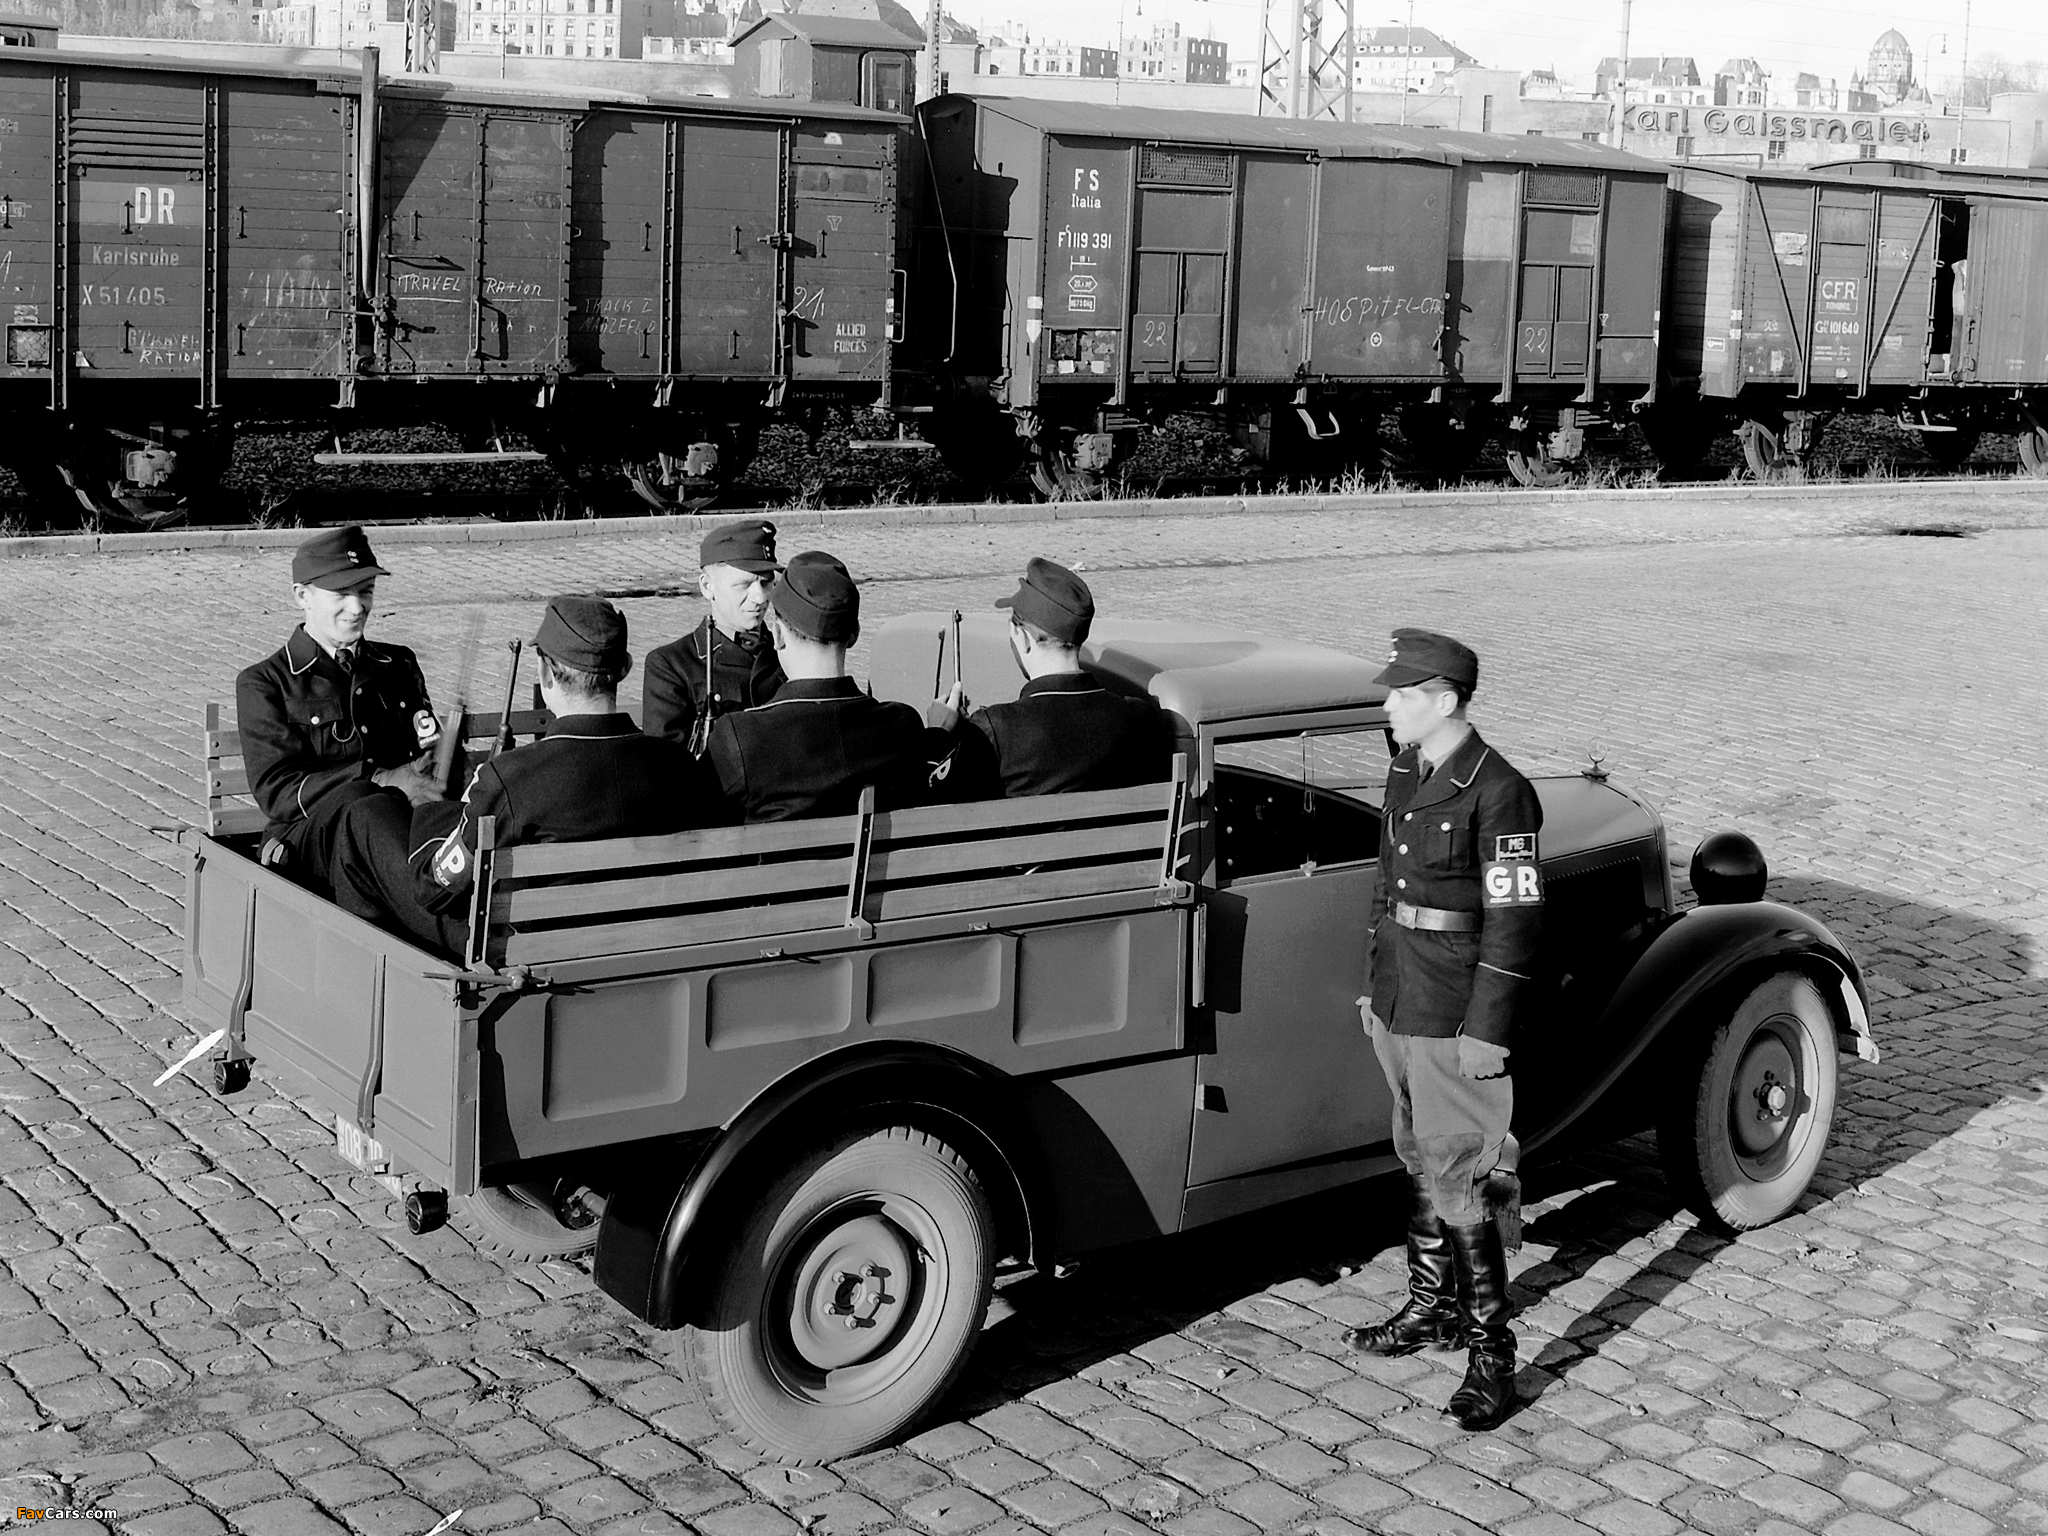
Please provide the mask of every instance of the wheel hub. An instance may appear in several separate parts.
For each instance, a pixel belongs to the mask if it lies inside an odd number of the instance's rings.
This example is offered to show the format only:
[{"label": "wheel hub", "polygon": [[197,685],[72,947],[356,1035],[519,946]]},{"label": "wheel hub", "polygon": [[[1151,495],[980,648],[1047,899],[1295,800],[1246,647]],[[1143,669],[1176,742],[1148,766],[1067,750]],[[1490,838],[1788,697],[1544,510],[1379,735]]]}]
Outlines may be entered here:
[{"label": "wheel hub", "polygon": [[1797,1064],[1788,1043],[1773,1030],[1759,1031],[1745,1051],[1737,1072],[1731,1102],[1733,1130],[1740,1152],[1752,1157],[1770,1152],[1787,1134],[1797,1102]]},{"label": "wheel hub", "polygon": [[800,1360],[820,1372],[838,1370],[870,1358],[889,1347],[905,1322],[907,1285],[916,1257],[915,1245],[898,1227],[879,1214],[862,1214],[822,1232],[798,1266],[790,1310],[790,1339]]}]

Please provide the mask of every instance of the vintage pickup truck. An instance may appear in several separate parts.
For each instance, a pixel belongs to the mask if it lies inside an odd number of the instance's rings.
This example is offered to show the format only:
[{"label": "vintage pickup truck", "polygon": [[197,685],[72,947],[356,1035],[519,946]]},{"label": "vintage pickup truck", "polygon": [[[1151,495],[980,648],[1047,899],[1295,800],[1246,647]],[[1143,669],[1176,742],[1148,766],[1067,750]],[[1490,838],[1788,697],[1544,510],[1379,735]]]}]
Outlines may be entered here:
[{"label": "vintage pickup truck", "polygon": [[[234,731],[209,718],[208,825],[190,868],[186,997],[199,1028],[229,1031],[215,1085],[232,1091],[261,1060],[334,1119],[343,1155],[388,1182],[417,1230],[448,1212],[484,1247],[511,1257],[591,1253],[596,1284],[637,1319],[678,1333],[677,1351],[736,1435],[783,1459],[835,1458],[897,1437],[941,1398],[975,1344],[999,1260],[1036,1265],[1192,1227],[1392,1170],[1388,1096],[1360,1024],[1388,742],[1374,664],[1335,650],[1182,624],[1101,624],[1086,664],[1111,686],[1157,697],[1179,733],[1175,778],[1153,787],[596,842],[483,848],[466,955],[435,956],[260,868]],[[1655,1127],[1675,1187],[1706,1216],[1738,1229],[1777,1219],[1804,1193],[1831,1130],[1839,1051],[1875,1059],[1863,981],[1850,953],[1814,918],[1762,900],[1762,870],[1720,869],[1690,911],[1677,908],[1659,816],[1595,769],[1543,781],[1546,958],[1517,1039],[1518,1134],[1533,1158]],[[952,625],[933,613],[891,620],[874,637],[870,682],[876,693],[922,703],[958,671],[978,701],[1013,697],[1018,683],[997,614]]]}]

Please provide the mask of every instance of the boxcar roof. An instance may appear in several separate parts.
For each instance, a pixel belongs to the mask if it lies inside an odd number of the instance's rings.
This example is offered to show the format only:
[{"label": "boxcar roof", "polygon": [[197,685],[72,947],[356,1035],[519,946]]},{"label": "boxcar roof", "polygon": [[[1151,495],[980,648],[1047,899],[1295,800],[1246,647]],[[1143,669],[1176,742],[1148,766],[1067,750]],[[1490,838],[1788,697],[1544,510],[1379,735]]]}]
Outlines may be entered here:
[{"label": "boxcar roof", "polygon": [[1666,175],[1666,165],[1601,145],[1529,135],[1512,136],[1379,124],[1348,124],[1162,108],[1119,106],[1104,103],[979,96],[942,98],[942,110],[968,102],[1042,131],[1254,149],[1313,150],[1333,158],[1407,158],[1454,164],[1469,161],[1576,167]]},{"label": "boxcar roof", "polygon": [[1386,689],[1371,682],[1382,665],[1326,646],[1176,621],[1105,621],[1097,624],[1083,651],[1087,666],[1139,692],[1147,692],[1193,726],[1245,717],[1352,707],[1384,701]]},{"label": "boxcar roof", "polygon": [[1931,198],[1966,196],[2038,201],[2048,198],[2048,173],[2010,175],[2001,181],[1979,180],[1960,174],[1951,177],[1847,175],[1838,163],[1781,169],[1693,163],[1672,166],[1674,186],[1682,191],[1686,177],[1705,174],[1753,182],[1767,182],[1833,190],[1885,191],[1889,195],[1916,194]]}]

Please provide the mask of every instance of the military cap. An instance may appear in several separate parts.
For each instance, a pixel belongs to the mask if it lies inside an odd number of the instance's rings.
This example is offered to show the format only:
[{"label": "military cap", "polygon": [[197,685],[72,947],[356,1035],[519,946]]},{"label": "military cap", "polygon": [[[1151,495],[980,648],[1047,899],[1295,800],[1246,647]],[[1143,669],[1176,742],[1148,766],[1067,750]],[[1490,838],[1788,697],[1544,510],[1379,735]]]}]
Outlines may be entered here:
[{"label": "military cap", "polygon": [[707,566],[722,564],[758,574],[767,574],[781,569],[775,558],[776,527],[771,521],[750,520],[720,525],[706,534],[700,545],[700,565]]},{"label": "military cap", "polygon": [[627,621],[621,612],[608,601],[595,597],[568,595],[551,598],[534,641],[535,648],[560,665],[587,673],[623,675],[631,662],[627,646]]},{"label": "military cap", "polygon": [[1453,638],[1417,628],[1400,628],[1393,631],[1392,642],[1386,666],[1372,681],[1391,688],[1408,687],[1437,677],[1470,689],[1477,686],[1478,658],[1470,648]]},{"label": "military cap", "polygon": [[364,531],[360,526],[351,526],[322,530],[302,542],[295,552],[292,567],[292,582],[337,591],[347,591],[389,573],[377,564]]},{"label": "military cap", "polygon": [[807,552],[792,558],[772,590],[770,601],[776,613],[803,635],[826,643],[849,644],[857,637],[859,620],[859,592],[845,566],[834,557],[818,552]]},{"label": "military cap", "polygon": [[1076,573],[1048,559],[1032,558],[1015,594],[997,601],[997,608],[1010,608],[1018,620],[1032,624],[1063,645],[1077,645],[1087,638],[1095,610],[1089,587]]}]

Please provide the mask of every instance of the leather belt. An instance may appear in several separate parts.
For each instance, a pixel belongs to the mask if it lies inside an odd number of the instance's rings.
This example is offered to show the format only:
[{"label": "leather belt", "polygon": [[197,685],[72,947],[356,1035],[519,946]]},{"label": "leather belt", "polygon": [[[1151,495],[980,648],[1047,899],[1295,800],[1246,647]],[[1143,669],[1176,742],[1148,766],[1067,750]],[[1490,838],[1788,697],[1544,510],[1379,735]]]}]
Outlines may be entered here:
[{"label": "leather belt", "polygon": [[1396,901],[1392,909],[1397,925],[1411,929],[1442,932],[1468,933],[1481,931],[1481,917],[1477,912],[1458,911],[1417,906],[1403,901]]}]

